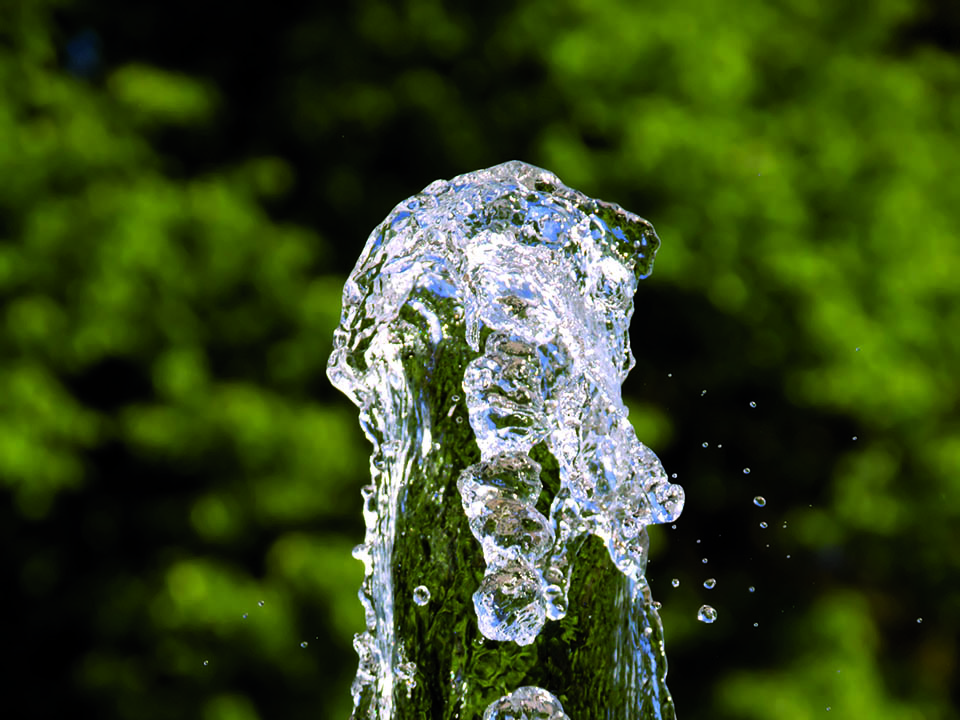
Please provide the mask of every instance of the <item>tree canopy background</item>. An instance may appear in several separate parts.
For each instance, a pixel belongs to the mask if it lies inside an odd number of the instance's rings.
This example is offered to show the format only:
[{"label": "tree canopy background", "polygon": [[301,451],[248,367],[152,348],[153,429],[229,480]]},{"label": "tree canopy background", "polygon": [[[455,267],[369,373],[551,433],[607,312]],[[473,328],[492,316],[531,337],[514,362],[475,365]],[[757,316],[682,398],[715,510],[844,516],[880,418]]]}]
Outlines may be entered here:
[{"label": "tree canopy background", "polygon": [[[398,203],[430,182],[516,158],[550,169],[569,185],[648,217],[664,239],[653,276],[640,287],[631,335],[638,364],[623,391],[639,436],[687,489],[687,506],[675,529],[654,529],[649,576],[664,619],[672,689],[682,719],[713,718],[952,720],[957,711],[960,508],[960,5],[921,0],[852,2],[549,0],[474,5],[430,0],[258,3],[92,0],[1,0],[0,19],[0,544],[5,570],[5,707],[24,717],[264,719],[346,718],[356,661],[350,638],[363,624],[357,593],[362,569],[349,552],[362,538],[359,489],[368,478],[367,447],[352,407],[323,376],[343,283],[371,229]],[[712,626],[694,619],[703,602],[720,613]]]}]

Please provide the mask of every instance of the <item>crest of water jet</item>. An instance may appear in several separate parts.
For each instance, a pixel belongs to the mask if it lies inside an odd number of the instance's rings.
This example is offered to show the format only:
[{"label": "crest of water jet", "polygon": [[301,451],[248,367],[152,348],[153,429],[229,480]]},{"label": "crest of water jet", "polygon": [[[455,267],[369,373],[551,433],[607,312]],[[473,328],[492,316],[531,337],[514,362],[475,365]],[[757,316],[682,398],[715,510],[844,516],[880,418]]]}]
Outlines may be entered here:
[{"label": "crest of water jet", "polygon": [[569,720],[675,718],[673,703],[665,684],[666,666],[661,623],[645,577],[649,524],[674,522],[683,507],[683,490],[669,481],[656,455],[635,436],[619,388],[634,363],[628,333],[637,281],[649,275],[659,242],[651,224],[614,204],[595,200],[563,185],[554,174],[518,161],[433,183],[401,204],[374,230],[344,288],[342,314],[328,368],[329,379],[360,408],[360,424],[372,445],[371,484],[362,489],[366,539],[353,553],[366,567],[360,594],[367,628],[354,639],[360,662],[353,686],[354,718],[384,720],[406,717]]}]

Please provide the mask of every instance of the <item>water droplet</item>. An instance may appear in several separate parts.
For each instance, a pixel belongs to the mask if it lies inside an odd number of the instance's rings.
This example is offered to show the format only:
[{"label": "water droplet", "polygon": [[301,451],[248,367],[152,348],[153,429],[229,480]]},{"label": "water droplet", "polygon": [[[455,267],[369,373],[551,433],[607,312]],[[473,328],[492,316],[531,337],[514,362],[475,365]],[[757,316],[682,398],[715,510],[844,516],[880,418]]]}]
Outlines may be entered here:
[{"label": "water droplet", "polygon": [[723,447],[722,444],[719,444],[717,445],[718,449],[719,449]]},{"label": "water droplet", "polygon": [[708,559],[707,558],[703,558],[702,561],[703,564],[707,564],[708,563]]},{"label": "water droplet", "polygon": [[455,394],[451,396],[451,398],[452,402],[456,403],[459,402],[460,398],[460,396]]},{"label": "water droplet", "polygon": [[677,473],[672,473],[671,478],[673,479],[677,479],[678,475]]},{"label": "water droplet", "polygon": [[708,442],[703,442],[702,445],[703,448],[707,448],[708,446]]},{"label": "water droplet", "polygon": [[671,529],[676,530],[676,524],[672,524],[671,527]]},{"label": "water droplet", "polygon": [[860,347],[856,347],[855,350],[857,352],[861,351],[860,350]]},{"label": "water droplet", "polygon": [[701,397],[705,395],[707,392],[707,390],[705,388],[701,393]]},{"label": "water droplet", "polygon": [[758,627],[758,623],[756,622],[754,622],[753,625],[753,627]]},{"label": "water droplet", "polygon": [[703,584],[704,588],[709,589],[713,589],[716,585],[717,581],[713,578],[708,578],[710,579],[705,580]]},{"label": "water droplet", "polygon": [[662,608],[662,603],[658,601],[654,601],[653,604],[653,608],[658,610]]},{"label": "water droplet", "polygon": [[430,601],[431,595],[430,591],[425,585],[420,585],[413,590],[413,600],[416,605],[421,606],[425,605]]},{"label": "water droplet", "polygon": [[652,628],[648,626],[649,627],[645,627],[643,633],[645,637],[649,637],[651,636],[653,632]]},{"label": "water droplet", "polygon": [[671,583],[674,588],[679,587],[680,583],[679,579],[675,578],[673,579],[672,579]]},{"label": "water droplet", "polygon": [[[559,700],[553,695],[544,689],[534,686],[525,686],[496,700],[487,707],[483,714],[484,720],[510,720],[518,718],[569,720]],[[480,717],[471,713],[470,717]]]},{"label": "water droplet", "polygon": [[243,613],[242,617],[243,619],[247,619],[248,617],[248,613]]},{"label": "water droplet", "polygon": [[755,592],[755,587],[753,586],[749,586],[748,591],[748,592],[752,593]]},{"label": "water droplet", "polygon": [[754,504],[758,507],[764,507],[766,504],[766,499],[762,496],[756,496],[753,500]]},{"label": "water droplet", "polygon": [[923,620],[921,616],[920,618],[917,618],[917,622],[918,624],[922,623]]},{"label": "water droplet", "polygon": [[300,643],[300,647],[302,648],[306,648],[308,647],[308,643],[307,641],[303,641]]},{"label": "water droplet", "polygon": [[767,521],[766,523],[765,521],[760,523],[760,527],[764,529],[766,529],[768,526]]},{"label": "water droplet", "polygon": [[668,373],[667,375],[668,379],[670,377],[672,377],[672,373]]},{"label": "water droplet", "polygon": [[853,441],[857,441],[858,440],[858,436],[853,436],[852,439]]},{"label": "water droplet", "polygon": [[744,468],[743,471],[744,474],[750,474],[750,468]]},{"label": "water droplet", "polygon": [[204,666],[208,666],[209,665],[209,661],[208,660],[204,660],[203,663]]},{"label": "water droplet", "polygon": [[712,607],[708,605],[702,605],[697,614],[697,619],[702,622],[707,623],[713,623],[717,618],[717,611]]},{"label": "water droplet", "polygon": [[265,601],[261,600],[257,602],[259,607],[263,607],[265,605]]},{"label": "water droplet", "polygon": [[787,528],[787,524],[786,520],[783,524],[782,528],[785,529]]},{"label": "water droplet", "polygon": [[749,404],[751,408],[755,408],[756,407],[756,403],[755,401],[751,401]]},{"label": "water droplet", "polygon": [[455,418],[455,422],[458,424],[462,424],[463,420],[464,419],[460,416],[458,416]]}]

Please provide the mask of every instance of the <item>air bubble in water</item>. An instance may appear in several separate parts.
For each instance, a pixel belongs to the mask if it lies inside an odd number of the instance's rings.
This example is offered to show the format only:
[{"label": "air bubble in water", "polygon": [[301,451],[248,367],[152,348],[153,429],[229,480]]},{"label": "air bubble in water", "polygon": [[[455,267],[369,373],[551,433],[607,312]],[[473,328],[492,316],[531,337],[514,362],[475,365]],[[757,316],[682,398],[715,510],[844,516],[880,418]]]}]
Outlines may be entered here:
[{"label": "air bubble in water", "polygon": [[712,607],[708,605],[704,605],[700,607],[697,615],[697,619],[702,622],[710,624],[714,622],[717,618],[717,611]]},{"label": "air bubble in water", "polygon": [[425,605],[430,601],[431,595],[430,590],[424,585],[419,585],[413,591],[413,600],[416,605],[421,606]]},{"label": "air bubble in water", "polygon": [[716,585],[716,579],[712,578],[708,578],[710,579],[705,580],[703,584],[704,588],[709,589],[713,589]]},{"label": "air bubble in water", "polygon": [[754,504],[758,507],[764,507],[766,504],[766,499],[762,496],[755,496],[753,500]]},{"label": "air bubble in water", "polygon": [[671,582],[671,583],[674,588],[679,587],[680,583],[679,579],[674,578]]}]

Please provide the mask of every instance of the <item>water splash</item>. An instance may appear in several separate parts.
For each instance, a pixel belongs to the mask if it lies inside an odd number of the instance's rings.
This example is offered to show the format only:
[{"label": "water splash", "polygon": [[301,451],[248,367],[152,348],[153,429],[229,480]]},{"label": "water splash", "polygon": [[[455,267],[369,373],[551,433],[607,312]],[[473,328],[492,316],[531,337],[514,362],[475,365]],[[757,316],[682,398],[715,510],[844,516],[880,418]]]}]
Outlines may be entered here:
[{"label": "water splash", "polygon": [[[673,703],[665,684],[666,666],[660,621],[644,575],[648,542],[646,525],[675,521],[683,506],[683,489],[669,481],[657,457],[635,437],[619,387],[634,364],[628,333],[637,281],[649,275],[659,240],[647,220],[566,187],[552,173],[515,161],[431,185],[396,208],[371,235],[344,289],[343,311],[328,369],[330,380],[359,406],[361,426],[372,443],[371,484],[363,489],[366,540],[353,553],[366,567],[361,592],[368,628],[354,640],[361,661],[353,687],[355,718],[468,717],[530,697],[553,698],[573,719],[674,718]],[[414,580],[435,589],[429,605],[418,603]]]}]

